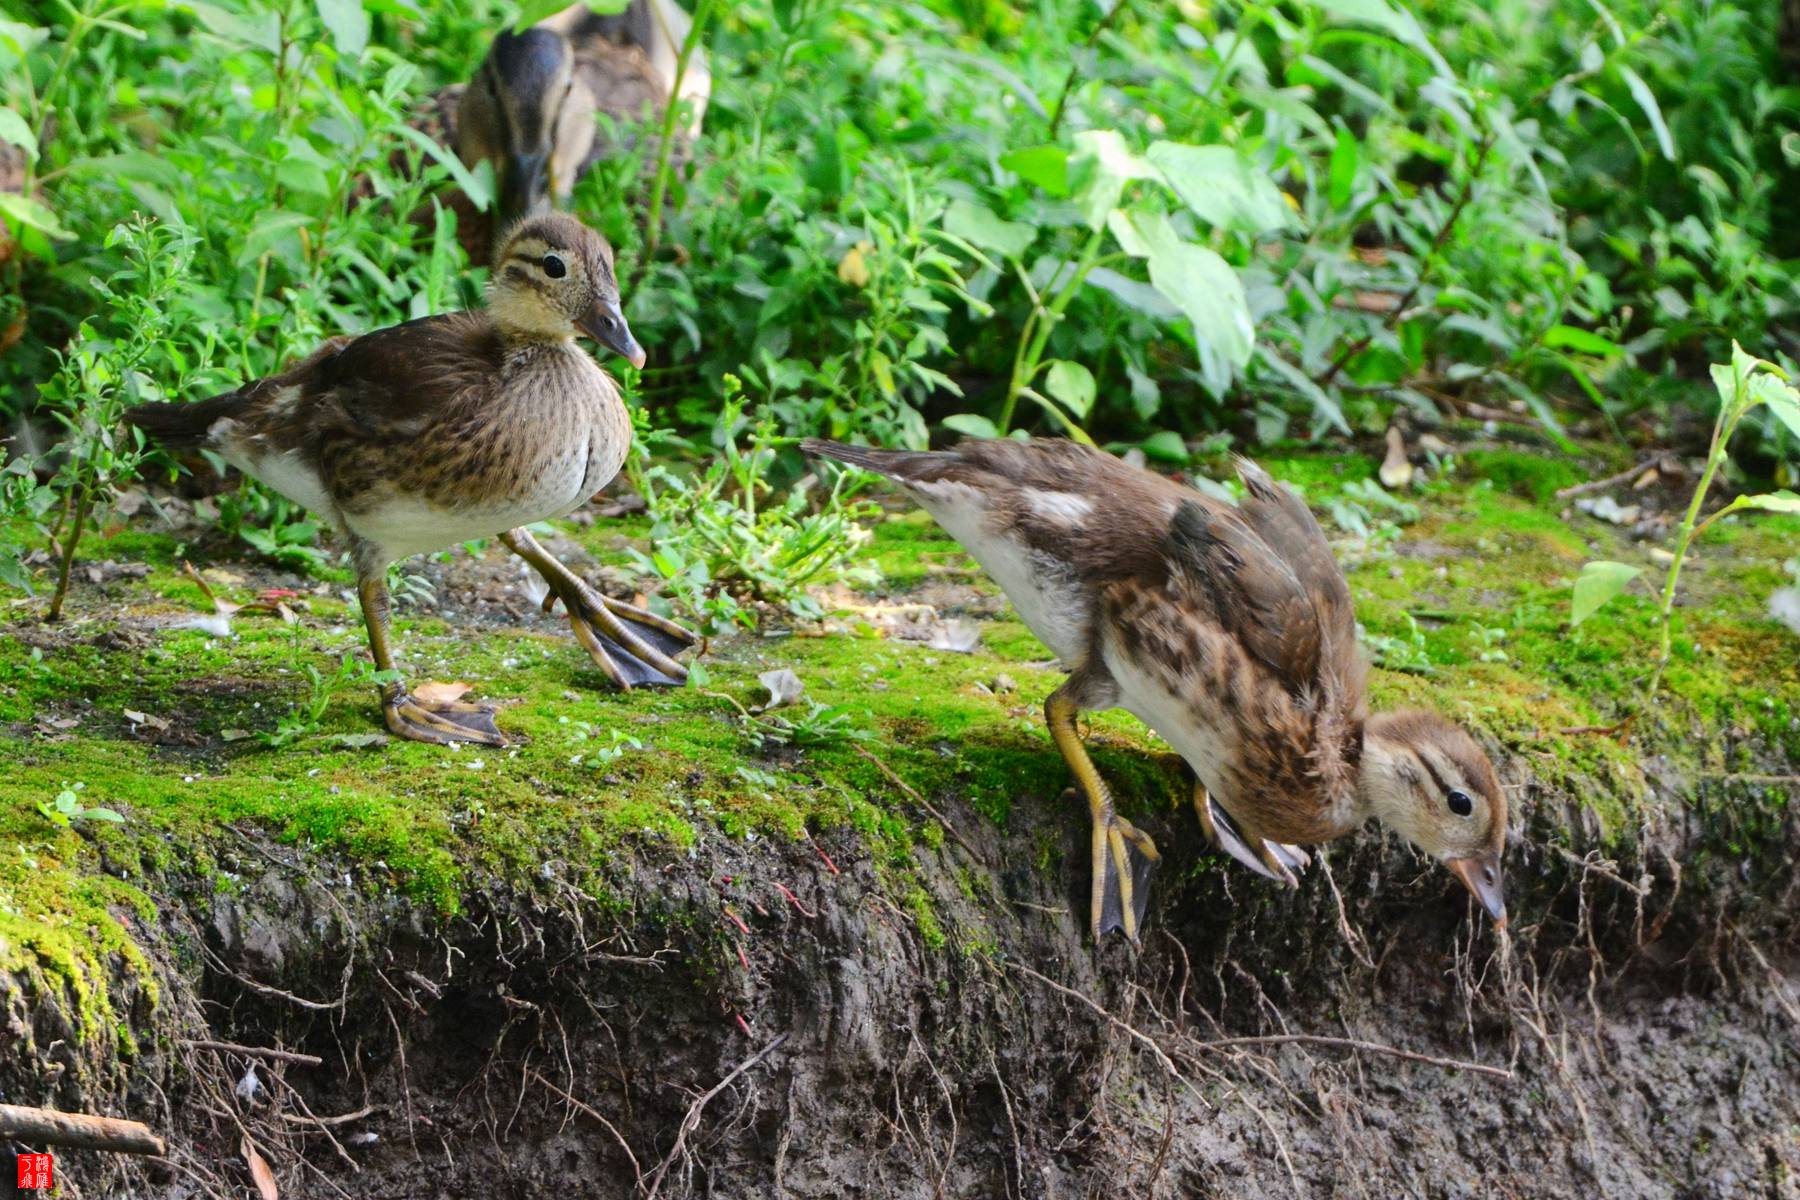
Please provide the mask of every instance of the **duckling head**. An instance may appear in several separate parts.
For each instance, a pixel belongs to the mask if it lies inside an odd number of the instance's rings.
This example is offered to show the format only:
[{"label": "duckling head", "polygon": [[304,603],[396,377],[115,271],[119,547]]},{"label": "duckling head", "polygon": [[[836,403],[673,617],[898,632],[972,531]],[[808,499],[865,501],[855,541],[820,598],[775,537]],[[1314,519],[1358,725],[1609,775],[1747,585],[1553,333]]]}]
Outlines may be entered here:
[{"label": "duckling head", "polygon": [[1506,922],[1501,860],[1507,828],[1507,803],[1489,757],[1465,730],[1437,714],[1421,710],[1404,710],[1371,717],[1365,728],[1362,774],[1362,800],[1372,813],[1423,851],[1439,860],[1458,877],[1500,927]]},{"label": "duckling head", "polygon": [[489,284],[488,309],[503,336],[515,341],[561,341],[583,334],[642,368],[646,354],[634,338],[623,315],[611,248],[604,238],[565,213],[544,213],[527,218],[509,232],[494,260]]},{"label": "duckling head", "polygon": [[594,101],[575,73],[574,54],[565,36],[551,29],[533,26],[520,33],[500,32],[460,102],[456,129],[459,155],[470,167],[484,160],[492,164],[500,186],[495,230],[505,230],[521,219],[565,201],[596,134]]}]

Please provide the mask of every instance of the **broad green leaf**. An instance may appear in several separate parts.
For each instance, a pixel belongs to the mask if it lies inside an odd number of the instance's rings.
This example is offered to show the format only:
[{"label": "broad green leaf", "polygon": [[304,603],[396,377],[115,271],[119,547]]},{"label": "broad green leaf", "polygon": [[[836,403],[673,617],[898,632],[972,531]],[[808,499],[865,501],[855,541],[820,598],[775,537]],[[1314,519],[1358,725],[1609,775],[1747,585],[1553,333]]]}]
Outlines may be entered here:
[{"label": "broad green leaf", "polygon": [[1157,142],[1150,147],[1146,157],[1189,208],[1210,225],[1255,235],[1289,227],[1293,212],[1269,177],[1248,163],[1230,146],[1195,146],[1171,142]]},{"label": "broad green leaf", "polygon": [[1429,61],[1440,76],[1450,76],[1454,73],[1433,45],[1415,16],[1404,8],[1395,6],[1384,0],[1312,0],[1317,7],[1341,19],[1379,28],[1404,45],[1418,51]]},{"label": "broad green leaf", "polygon": [[1061,198],[1068,195],[1068,153],[1064,148],[1054,145],[1044,145],[1012,151],[999,159],[1000,165],[1054,197]]},{"label": "broad green leaf", "polygon": [[1642,572],[1642,567],[1606,560],[1596,560],[1584,565],[1574,585],[1571,624],[1577,626],[1622,592],[1630,582]]},{"label": "broad green leaf", "polygon": [[1085,419],[1091,410],[1097,395],[1096,381],[1087,366],[1066,360],[1054,360],[1049,366],[1044,386],[1049,395],[1064,405],[1078,418]]},{"label": "broad green leaf", "polygon": [[360,58],[368,43],[370,32],[370,20],[360,0],[316,0],[318,14],[322,23],[330,33],[338,52],[345,57],[352,59]]},{"label": "broad green leaf", "polygon": [[25,120],[16,110],[9,108],[0,108],[0,142],[5,142],[21,147],[30,159],[36,160],[38,152],[38,145],[35,137]]},{"label": "broad green leaf", "polygon": [[1551,348],[1570,350],[1575,352],[1603,356],[1609,356],[1623,353],[1623,348],[1600,334],[1559,323],[1546,332],[1544,339],[1545,344]]},{"label": "broad green leaf", "polygon": [[32,227],[54,239],[72,239],[75,235],[62,226],[55,212],[37,200],[12,192],[0,192],[0,215],[26,226]]},{"label": "broad green leaf", "polygon": [[81,815],[84,819],[99,820],[112,823],[124,823],[124,817],[114,810],[103,807],[86,808]]},{"label": "broad green leaf", "polygon": [[205,32],[224,39],[252,46],[271,54],[278,54],[281,48],[280,17],[273,11],[260,12],[254,16],[246,16],[197,0],[185,0],[176,7],[191,11],[199,20],[202,28]]},{"label": "broad green leaf", "polygon": [[1196,342],[1202,349],[1202,368],[1209,384],[1221,393],[1250,357],[1254,341],[1254,329],[1243,284],[1231,266],[1211,249],[1182,241],[1164,214],[1135,213],[1135,228],[1149,248],[1148,262],[1151,284],[1182,311],[1190,322]]},{"label": "broad green leaf", "polygon": [[275,166],[275,178],[282,185],[292,191],[315,196],[329,196],[331,192],[330,184],[324,172],[315,164],[299,159],[286,159]]},{"label": "broad green leaf", "polygon": [[1329,165],[1328,201],[1335,210],[1347,207],[1354,194],[1354,188],[1360,164],[1360,145],[1356,137],[1348,128],[1339,127]]},{"label": "broad green leaf", "polygon": [[1037,237],[1037,228],[1027,223],[1009,221],[1001,218],[982,205],[963,199],[957,199],[950,202],[942,222],[946,231],[982,249],[992,251],[1006,258],[1020,258]]},{"label": "broad green leaf", "polygon": [[1676,160],[1676,150],[1671,134],[1654,93],[1646,82],[1628,66],[1620,65],[1619,71],[1634,99],[1643,111],[1655,135],[1660,151],[1665,159],[1672,162]]},{"label": "broad green leaf", "polygon": [[1155,167],[1127,146],[1120,134],[1111,130],[1090,130],[1075,135],[1076,152],[1073,158],[1074,165],[1085,172],[1085,179],[1076,198],[1089,229],[1098,230],[1105,223],[1110,212],[1119,205],[1126,184],[1135,179],[1160,178]]},{"label": "broad green leaf", "polygon": [[1767,376],[1758,376],[1754,386],[1759,398],[1796,437],[1800,439],[1800,395],[1793,387]]},{"label": "broad green leaf", "polygon": [[1773,493],[1737,496],[1719,515],[1749,509],[1791,514],[1800,514],[1800,495],[1788,490],[1783,490]]},{"label": "broad green leaf", "polygon": [[0,20],[0,48],[4,48],[13,56],[22,58],[48,39],[51,32],[49,28],[33,26],[16,21]]},{"label": "broad green leaf", "polygon": [[1164,462],[1184,465],[1191,459],[1186,443],[1179,433],[1171,430],[1161,430],[1139,444],[1146,457]]},{"label": "broad green leaf", "polygon": [[947,428],[970,437],[983,438],[995,438],[1000,436],[999,430],[991,420],[978,414],[962,413],[945,418],[942,424]]},{"label": "broad green leaf", "polygon": [[263,214],[256,220],[245,237],[236,259],[240,265],[254,261],[274,249],[297,230],[314,222],[314,218],[305,214],[283,210],[275,210]]},{"label": "broad green leaf", "polygon": [[1115,209],[1107,216],[1107,225],[1124,252],[1134,257],[1147,258],[1151,250],[1133,224],[1131,214],[1122,209]]}]

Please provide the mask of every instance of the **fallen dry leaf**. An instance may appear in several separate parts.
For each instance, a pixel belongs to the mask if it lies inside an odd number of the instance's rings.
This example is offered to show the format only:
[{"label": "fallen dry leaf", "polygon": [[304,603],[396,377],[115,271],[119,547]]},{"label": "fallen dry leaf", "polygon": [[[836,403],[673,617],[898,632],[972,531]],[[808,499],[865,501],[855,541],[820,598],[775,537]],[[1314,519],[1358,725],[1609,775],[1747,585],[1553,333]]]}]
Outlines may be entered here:
[{"label": "fallen dry leaf", "polygon": [[447,704],[456,702],[473,689],[473,685],[465,682],[434,682],[421,684],[411,690],[415,699],[425,704]]},{"label": "fallen dry leaf", "polygon": [[241,1144],[241,1152],[247,1163],[261,1200],[280,1200],[280,1194],[272,1170],[248,1135],[244,1135]]},{"label": "fallen dry leaf", "polygon": [[782,668],[758,674],[758,681],[769,693],[769,701],[757,708],[755,712],[765,712],[798,702],[804,694],[804,684],[791,669]]},{"label": "fallen dry leaf", "polygon": [[158,731],[163,731],[170,728],[170,722],[163,718],[137,711],[126,709],[122,711],[126,718],[134,724],[147,726]]}]

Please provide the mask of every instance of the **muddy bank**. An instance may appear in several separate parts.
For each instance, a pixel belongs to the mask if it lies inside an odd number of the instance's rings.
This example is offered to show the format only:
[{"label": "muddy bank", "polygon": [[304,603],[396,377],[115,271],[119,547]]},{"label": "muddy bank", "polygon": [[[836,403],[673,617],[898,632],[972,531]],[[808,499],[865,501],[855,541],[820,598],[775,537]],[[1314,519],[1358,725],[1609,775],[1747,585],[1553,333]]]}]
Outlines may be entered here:
[{"label": "muddy bank", "polygon": [[[57,1005],[16,991],[10,998],[8,1094],[37,1086],[63,1106],[125,1109],[172,1133],[170,1164],[64,1155],[67,1196],[243,1195],[242,1137],[251,1136],[289,1194],[414,1197],[591,1195],[867,1197],[1149,1195],[1794,1197],[1800,1194],[1800,990],[1794,987],[1797,829],[1732,862],[1715,854],[1700,820],[1643,831],[1624,862],[1514,845],[1515,928],[1497,940],[1443,874],[1369,835],[1343,846],[1293,894],[1223,868],[1175,810],[1150,823],[1168,853],[1141,953],[1114,942],[1093,953],[1081,928],[1085,830],[1076,808],[1053,798],[1025,802],[998,828],[948,794],[938,802],[952,832],[924,866],[935,932],[900,905],[853,831],[785,842],[707,837],[688,855],[641,848],[606,865],[604,890],[551,859],[528,893],[494,882],[451,921],[371,885],[373,868],[310,856],[245,832],[218,861],[242,886],[230,895],[174,872],[139,934],[155,959],[159,1003],[124,1006],[144,1021],[135,1055],[69,1063]],[[201,1037],[317,1054],[319,1067],[270,1063],[180,1044]],[[1518,777],[1531,829],[1543,832],[1557,799]],[[1385,1049],[1306,1041],[1219,1044],[1243,1037],[1352,1039]]]}]

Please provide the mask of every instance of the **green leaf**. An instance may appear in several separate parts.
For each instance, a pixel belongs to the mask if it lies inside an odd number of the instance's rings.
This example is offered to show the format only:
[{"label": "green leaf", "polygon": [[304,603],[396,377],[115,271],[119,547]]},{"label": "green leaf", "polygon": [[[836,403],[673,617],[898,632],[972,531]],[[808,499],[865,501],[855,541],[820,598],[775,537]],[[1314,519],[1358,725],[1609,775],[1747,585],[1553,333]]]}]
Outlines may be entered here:
[{"label": "green leaf", "polygon": [[1068,195],[1068,170],[1069,154],[1064,148],[1054,145],[1044,145],[1012,151],[1002,156],[999,161],[1002,167],[1016,174],[1022,179],[1037,186],[1053,197],[1062,198]]},{"label": "green leaf", "polygon": [[1072,161],[1084,177],[1076,199],[1089,228],[1098,231],[1122,198],[1126,184],[1132,180],[1161,178],[1155,167],[1128,147],[1119,133],[1109,130],[1090,130],[1075,135],[1076,152]]},{"label": "green leaf", "polygon": [[1399,42],[1418,51],[1429,61],[1440,76],[1450,76],[1454,74],[1430,41],[1419,21],[1410,11],[1393,6],[1385,0],[1312,0],[1317,7],[1343,20],[1373,26],[1382,30]]},{"label": "green leaf", "polygon": [[1629,583],[1642,572],[1643,568],[1613,561],[1599,560],[1586,563],[1574,584],[1571,625],[1577,626],[1622,592]]},{"label": "green leaf", "polygon": [[1800,439],[1800,393],[1793,386],[1770,374],[1757,373],[1748,380],[1747,388],[1751,405],[1760,404],[1767,406],[1774,414],[1796,437]]},{"label": "green leaf", "polygon": [[1351,201],[1360,164],[1360,146],[1355,136],[1348,128],[1339,127],[1329,166],[1328,201],[1334,209],[1346,208]]},{"label": "green leaf", "polygon": [[484,160],[473,172],[461,162],[460,158],[420,131],[409,126],[399,125],[395,131],[420,147],[427,155],[446,169],[469,200],[479,211],[486,211],[492,204],[494,194],[492,166]]},{"label": "green leaf", "polygon": [[1184,465],[1191,459],[1186,443],[1179,433],[1172,430],[1161,430],[1139,444],[1147,458],[1170,463]]},{"label": "green leaf", "polygon": [[276,164],[275,179],[291,191],[322,197],[331,195],[330,184],[323,170],[315,164],[299,159],[288,159]]},{"label": "green leaf", "polygon": [[37,229],[50,237],[63,240],[72,239],[75,235],[61,225],[56,213],[35,199],[14,192],[0,192],[0,215],[26,226]]},{"label": "green leaf", "polygon": [[1209,225],[1255,235],[1286,228],[1292,223],[1292,210],[1272,181],[1230,146],[1195,146],[1171,142],[1157,142],[1150,147],[1146,157],[1189,208]]},{"label": "green leaf", "polygon": [[1672,137],[1654,93],[1646,82],[1631,67],[1620,65],[1619,71],[1634,99],[1643,111],[1655,135],[1660,151],[1665,159],[1672,162],[1676,160],[1676,151]]},{"label": "green leaf", "polygon": [[250,228],[236,257],[236,262],[240,265],[255,261],[265,253],[272,251],[297,229],[313,223],[314,218],[305,214],[283,210],[275,210],[261,215]]},{"label": "green leaf", "polygon": [[1038,230],[1030,224],[1002,219],[983,205],[959,198],[950,202],[942,222],[946,231],[971,243],[979,248],[997,253],[1003,257],[1016,259],[1022,256],[1036,238]]},{"label": "green leaf", "polygon": [[1150,251],[1149,245],[1137,231],[1130,213],[1122,209],[1115,209],[1107,216],[1107,225],[1124,252],[1133,257],[1148,258]]},{"label": "green leaf", "polygon": [[360,58],[368,43],[370,32],[370,19],[363,7],[362,0],[316,0],[318,14],[322,23],[330,33],[338,52],[346,58]]},{"label": "green leaf", "polygon": [[280,17],[273,11],[261,12],[252,17],[238,14],[211,4],[190,0],[186,0],[177,7],[192,12],[198,19],[205,32],[229,40],[252,46],[271,54],[277,54],[281,51]]},{"label": "green leaf", "polygon": [[1097,384],[1087,366],[1066,360],[1054,360],[1049,365],[1045,383],[1046,391],[1055,399],[1064,405],[1078,418],[1085,419],[1091,410],[1097,395]]},{"label": "green leaf", "polygon": [[1551,348],[1569,350],[1580,353],[1602,356],[1609,356],[1623,353],[1623,348],[1601,335],[1572,326],[1557,324],[1544,335],[1544,343]]},{"label": "green leaf", "polygon": [[1729,506],[1718,515],[1722,516],[1728,513],[1749,509],[1753,509],[1790,514],[1800,514],[1800,495],[1786,489],[1773,493],[1750,495],[1741,495],[1735,498]]},{"label": "green leaf", "polygon": [[1164,214],[1134,213],[1134,227],[1149,248],[1148,261],[1151,284],[1182,311],[1191,324],[1201,355],[1202,373],[1213,390],[1222,393],[1249,358],[1254,344],[1254,329],[1243,284],[1231,266],[1213,250],[1180,240]]},{"label": "green leaf", "polygon": [[970,437],[983,438],[995,438],[1001,436],[997,426],[988,418],[972,413],[954,414],[944,419],[942,424],[947,428]]},{"label": "green leaf", "polygon": [[114,810],[103,807],[93,807],[84,809],[80,815],[84,819],[90,819],[122,824],[124,820],[123,816]]},{"label": "green leaf", "polygon": [[16,145],[24,149],[29,159],[35,160],[38,154],[38,145],[35,137],[25,120],[16,110],[9,108],[0,108],[0,141]]}]

